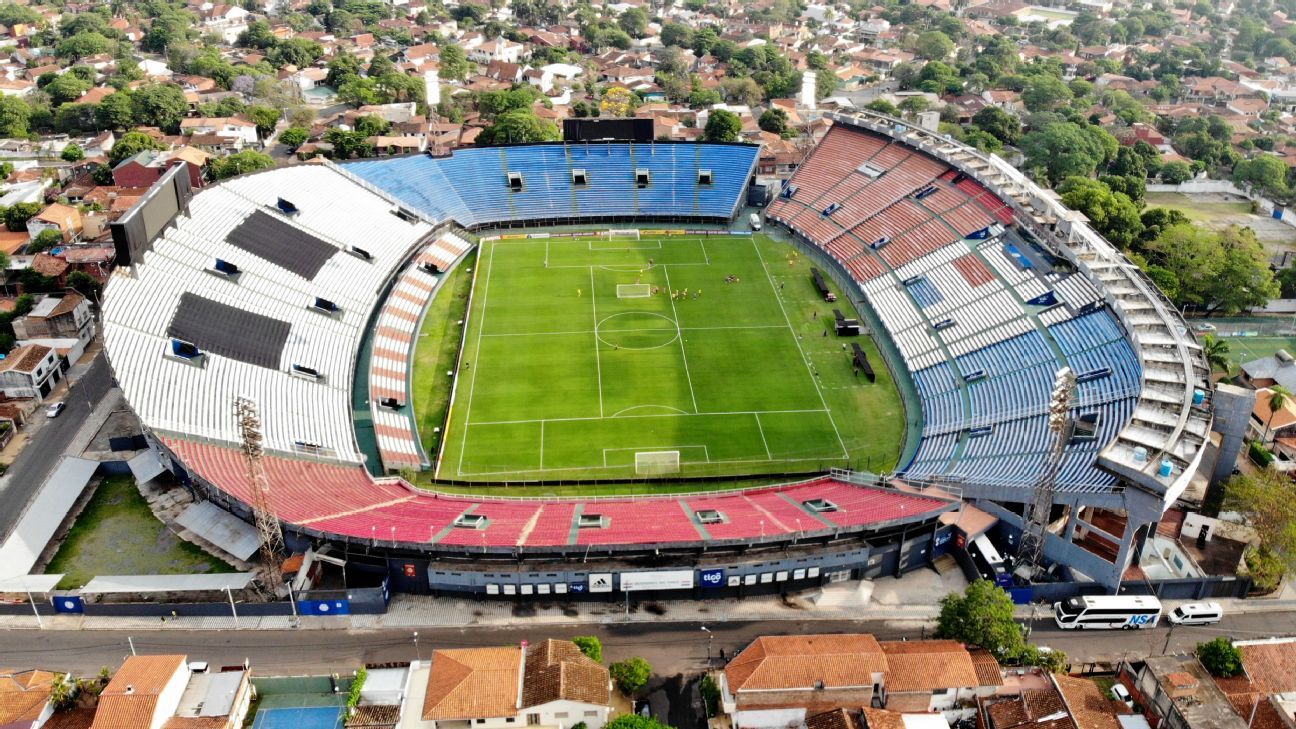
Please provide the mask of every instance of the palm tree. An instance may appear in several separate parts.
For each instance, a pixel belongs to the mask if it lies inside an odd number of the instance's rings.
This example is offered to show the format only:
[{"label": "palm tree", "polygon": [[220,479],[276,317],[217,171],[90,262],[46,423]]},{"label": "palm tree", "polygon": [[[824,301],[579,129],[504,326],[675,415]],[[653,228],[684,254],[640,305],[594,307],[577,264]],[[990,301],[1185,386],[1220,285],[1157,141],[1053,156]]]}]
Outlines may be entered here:
[{"label": "palm tree", "polygon": [[1271,411],[1266,426],[1266,441],[1273,442],[1268,437],[1270,433],[1270,428],[1273,418],[1277,411],[1285,406],[1293,396],[1293,392],[1283,386],[1275,384],[1269,388],[1268,405]]},{"label": "palm tree", "polygon": [[1221,370],[1227,374],[1232,367],[1228,356],[1230,352],[1230,346],[1228,342],[1208,333],[1204,338],[1203,345],[1203,352],[1213,373]]}]

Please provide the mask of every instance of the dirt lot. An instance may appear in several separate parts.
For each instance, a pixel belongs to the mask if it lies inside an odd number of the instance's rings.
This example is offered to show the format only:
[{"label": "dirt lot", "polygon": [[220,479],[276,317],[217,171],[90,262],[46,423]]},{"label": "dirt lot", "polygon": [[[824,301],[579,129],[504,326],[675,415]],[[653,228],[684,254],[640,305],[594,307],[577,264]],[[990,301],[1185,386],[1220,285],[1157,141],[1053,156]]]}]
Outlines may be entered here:
[{"label": "dirt lot", "polygon": [[1165,207],[1181,211],[1192,220],[1213,228],[1221,228],[1234,224],[1250,227],[1269,251],[1274,254],[1286,251],[1296,252],[1296,228],[1264,215],[1252,213],[1250,201],[1234,195],[1215,193],[1206,194],[1148,193],[1146,199],[1147,207]]}]

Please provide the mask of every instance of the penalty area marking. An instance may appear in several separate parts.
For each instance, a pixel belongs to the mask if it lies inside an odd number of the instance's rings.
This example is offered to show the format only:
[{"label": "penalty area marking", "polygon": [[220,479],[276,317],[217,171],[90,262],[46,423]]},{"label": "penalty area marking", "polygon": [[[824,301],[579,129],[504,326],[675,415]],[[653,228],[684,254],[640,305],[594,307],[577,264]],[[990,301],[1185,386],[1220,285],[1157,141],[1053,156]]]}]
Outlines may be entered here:
[{"label": "penalty area marking", "polygon": [[[602,448],[604,468],[609,468],[607,461],[609,453],[628,452],[636,453],[649,452],[676,451],[682,453],[687,450],[697,451],[702,450],[703,461],[692,461],[690,462],[712,463],[707,446],[703,445],[666,445],[662,446],[648,446],[613,448]],[[626,464],[631,468],[634,464]],[[681,463],[686,462],[681,458]]]},{"label": "penalty area marking", "polygon": [[593,252],[602,251],[649,250],[658,250],[662,249],[661,240],[650,241],[645,242],[643,241],[635,241],[633,245],[628,243],[624,245],[617,245],[595,246],[593,241],[589,241],[589,250]]}]

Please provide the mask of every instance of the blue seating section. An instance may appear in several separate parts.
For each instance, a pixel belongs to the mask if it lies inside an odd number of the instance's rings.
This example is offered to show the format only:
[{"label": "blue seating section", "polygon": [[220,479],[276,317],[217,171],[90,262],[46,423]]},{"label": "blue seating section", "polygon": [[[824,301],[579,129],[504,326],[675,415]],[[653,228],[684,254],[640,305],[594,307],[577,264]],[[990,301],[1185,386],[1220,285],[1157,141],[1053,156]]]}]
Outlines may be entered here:
[{"label": "blue seating section", "polygon": [[[1040,331],[1031,331],[913,374],[922,402],[927,435],[923,438],[911,463],[901,471],[911,477],[939,477],[1030,487],[1048,465],[1054,436],[1048,427],[1046,410],[1057,370],[1065,364],[1079,374],[1110,368],[1112,374],[1077,385],[1074,414],[1099,413],[1098,435],[1094,440],[1072,440],[1067,446],[1058,475],[1059,488],[1084,491],[1102,490],[1115,484],[1116,478],[1094,467],[1094,456],[1104,445],[1111,442],[1132,413],[1142,378],[1137,356],[1110,312],[1099,311],[1049,327],[1049,332],[1066,358],[1060,361]],[[984,369],[986,378],[963,384],[959,375]],[[993,426],[992,434],[975,437],[966,432],[968,427]],[[970,405],[970,415],[964,414],[964,392]]]},{"label": "blue seating section", "polygon": [[934,283],[929,279],[925,277],[919,281],[908,287],[913,298],[920,308],[926,308],[944,301],[944,297]]},{"label": "blue seating section", "polygon": [[[462,149],[445,158],[418,156],[348,163],[345,169],[399,199],[402,203],[437,221],[452,218],[465,227],[537,220],[630,217],[731,219],[743,195],[757,158],[758,147],[752,145],[649,143],[593,143],[585,144],[545,144]],[[649,170],[650,184],[640,189],[634,176],[640,167]],[[522,190],[510,190],[508,172],[520,172],[523,182]],[[586,185],[572,184],[573,169],[584,169],[588,180]],[[712,184],[698,184],[698,171],[712,170]]]}]

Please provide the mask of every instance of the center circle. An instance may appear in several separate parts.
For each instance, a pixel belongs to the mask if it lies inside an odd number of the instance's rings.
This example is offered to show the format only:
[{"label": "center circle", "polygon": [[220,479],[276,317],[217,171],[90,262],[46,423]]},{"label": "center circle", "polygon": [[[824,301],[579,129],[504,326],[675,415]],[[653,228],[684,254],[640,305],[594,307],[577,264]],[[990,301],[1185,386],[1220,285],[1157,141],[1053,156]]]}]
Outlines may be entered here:
[{"label": "center circle", "polygon": [[596,326],[596,337],[602,344],[615,349],[640,350],[654,349],[666,346],[677,340],[680,334],[677,322],[666,316],[656,312],[624,312],[611,315],[601,320]]}]

